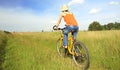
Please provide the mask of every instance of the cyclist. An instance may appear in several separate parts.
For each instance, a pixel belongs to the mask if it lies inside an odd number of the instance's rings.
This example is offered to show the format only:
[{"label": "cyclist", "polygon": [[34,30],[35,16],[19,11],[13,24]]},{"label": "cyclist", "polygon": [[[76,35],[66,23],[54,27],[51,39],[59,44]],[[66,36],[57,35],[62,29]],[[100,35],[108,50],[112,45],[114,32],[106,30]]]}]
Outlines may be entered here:
[{"label": "cyclist", "polygon": [[63,31],[64,35],[63,46],[66,50],[67,49],[68,37],[68,33],[72,31],[72,33],[74,40],[76,40],[76,36],[79,28],[78,25],[78,24],[75,18],[74,17],[73,13],[69,11],[69,7],[67,5],[63,5],[61,8],[61,13],[58,21],[57,24],[56,24],[54,29],[57,29],[60,23],[61,23],[62,17],[66,23],[65,26],[66,26],[64,32]]}]

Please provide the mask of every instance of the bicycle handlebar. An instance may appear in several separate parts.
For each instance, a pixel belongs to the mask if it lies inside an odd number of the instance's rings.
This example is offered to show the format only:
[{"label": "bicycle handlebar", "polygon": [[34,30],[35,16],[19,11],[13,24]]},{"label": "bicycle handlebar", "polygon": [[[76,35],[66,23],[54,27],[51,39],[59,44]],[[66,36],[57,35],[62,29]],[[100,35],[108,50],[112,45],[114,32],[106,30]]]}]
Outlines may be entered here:
[{"label": "bicycle handlebar", "polygon": [[64,30],[66,28],[58,28],[58,30]]},{"label": "bicycle handlebar", "polygon": [[66,28],[57,28],[56,24],[54,27],[53,25],[53,30],[64,30]]}]

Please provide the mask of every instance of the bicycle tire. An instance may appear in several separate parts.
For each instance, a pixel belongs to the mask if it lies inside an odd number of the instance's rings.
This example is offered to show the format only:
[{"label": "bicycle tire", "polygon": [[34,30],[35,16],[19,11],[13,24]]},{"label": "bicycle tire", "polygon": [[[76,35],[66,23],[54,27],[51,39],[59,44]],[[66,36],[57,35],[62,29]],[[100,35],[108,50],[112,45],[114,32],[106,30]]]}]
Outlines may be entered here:
[{"label": "bicycle tire", "polygon": [[[63,42],[62,43],[63,40],[62,39],[58,39],[56,44],[56,48],[58,53],[60,56],[64,56],[65,52],[64,54]],[[61,45],[60,43],[61,41]]]},{"label": "bicycle tire", "polygon": [[78,41],[77,40],[74,44],[73,49],[74,52],[78,54],[77,55],[73,55],[73,59],[76,65],[80,66],[83,70],[87,70],[89,67],[90,62],[89,59],[89,55],[88,51],[86,47],[82,42]]}]

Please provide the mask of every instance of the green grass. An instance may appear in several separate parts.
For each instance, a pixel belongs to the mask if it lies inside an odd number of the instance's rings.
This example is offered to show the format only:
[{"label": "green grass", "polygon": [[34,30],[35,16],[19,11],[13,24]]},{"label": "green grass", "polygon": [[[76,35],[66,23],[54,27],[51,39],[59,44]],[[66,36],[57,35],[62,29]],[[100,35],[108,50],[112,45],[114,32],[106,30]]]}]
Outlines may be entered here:
[{"label": "green grass", "polygon": [[[5,60],[0,64],[1,70],[80,70],[80,68],[76,66],[71,58],[67,57],[68,58],[63,58],[59,56],[57,52],[55,47],[57,39],[60,37],[59,32],[35,32],[17,33],[12,33],[11,36],[7,37],[7,38],[3,36],[7,35],[3,32],[0,32],[0,45],[1,45],[5,44],[4,48],[4,58]],[[77,39],[83,42],[87,46],[90,56],[90,66],[89,70],[120,70],[120,66],[119,68],[120,62],[120,35],[120,31],[118,30],[114,31],[93,31],[79,32],[78,35]],[[8,41],[6,42],[8,43],[3,43],[3,39]],[[1,60],[3,57],[0,57]],[[1,47],[0,49],[1,51]]]},{"label": "green grass", "polygon": [[9,36],[9,34],[7,34],[2,31],[0,31],[0,70],[3,70],[4,68],[3,64],[5,60],[5,55],[6,53],[5,48],[6,50],[7,39]]},{"label": "green grass", "polygon": [[119,55],[120,51],[120,31],[96,31],[94,32],[85,32],[79,33],[79,40],[81,40],[85,43],[88,48],[90,55],[90,60],[91,64],[90,67],[91,65],[90,70],[96,69],[94,70],[120,70],[119,64],[120,66],[120,61],[119,57],[120,59],[120,53]]}]

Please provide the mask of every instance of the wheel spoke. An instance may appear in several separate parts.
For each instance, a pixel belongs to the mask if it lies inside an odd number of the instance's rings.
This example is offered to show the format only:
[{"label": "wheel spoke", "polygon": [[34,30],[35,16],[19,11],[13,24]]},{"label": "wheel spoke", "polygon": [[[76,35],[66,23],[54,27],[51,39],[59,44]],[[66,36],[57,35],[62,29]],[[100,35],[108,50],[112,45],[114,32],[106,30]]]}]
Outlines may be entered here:
[{"label": "wheel spoke", "polygon": [[83,66],[81,67],[85,69],[88,68],[89,64],[89,57],[88,52],[84,44],[80,42],[76,42],[74,45],[73,51],[74,50],[76,54],[74,56],[73,54],[73,59],[75,63],[79,66]]}]

